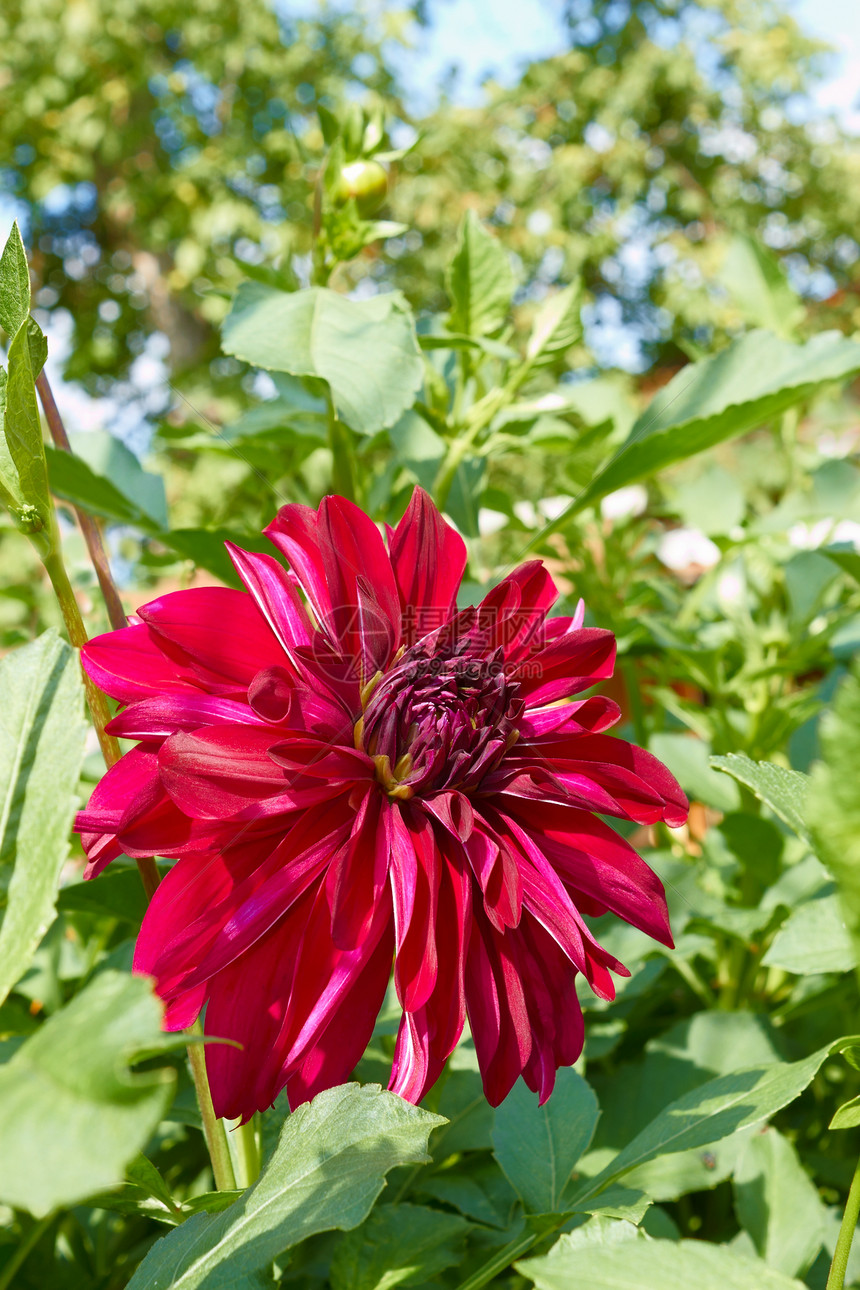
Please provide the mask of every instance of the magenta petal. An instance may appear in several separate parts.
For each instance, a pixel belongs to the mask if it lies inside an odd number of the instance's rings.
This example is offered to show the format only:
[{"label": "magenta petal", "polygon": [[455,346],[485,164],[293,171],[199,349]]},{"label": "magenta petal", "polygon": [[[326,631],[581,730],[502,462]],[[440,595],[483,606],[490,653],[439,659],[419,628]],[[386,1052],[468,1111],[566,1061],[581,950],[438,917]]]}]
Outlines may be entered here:
[{"label": "magenta petal", "polygon": [[110,696],[126,703],[168,693],[199,693],[199,688],[189,668],[167,657],[144,624],[137,624],[90,639],[83,647],[81,653],[83,666],[93,681]]},{"label": "magenta petal", "polygon": [[541,706],[567,697],[611,676],[614,669],[616,647],[613,633],[599,629],[583,629],[558,638],[515,666],[509,676],[520,683],[520,694],[529,708]]},{"label": "magenta petal", "polygon": [[367,935],[382,893],[387,884],[389,856],[387,826],[380,792],[366,792],[358,808],[349,840],[331,857],[326,880],[326,890],[331,912],[331,939],[338,949],[353,950],[362,944]]},{"label": "magenta petal", "polygon": [[390,877],[394,908],[396,943],[395,982],[399,1000],[406,1011],[416,1011],[426,1003],[435,985],[438,973],[436,934],[442,863],[430,821],[421,812],[409,807],[402,809],[392,805],[388,816],[391,833],[390,856]]},{"label": "magenta petal", "polygon": [[284,651],[250,594],[223,587],[204,587],[170,593],[140,608],[139,615],[167,654],[176,649],[190,660],[195,673],[203,683],[246,689],[261,667],[278,665],[284,661]]},{"label": "magenta petal", "polygon": [[264,531],[266,535],[287,559],[314,611],[319,622],[323,623],[328,620],[332,607],[327,578],[320,545],[318,513],[308,506],[292,503],[282,507]]},{"label": "magenta petal", "polygon": [[227,550],[239,574],[261,613],[288,656],[296,646],[309,646],[313,638],[313,629],[307,612],[288,574],[271,555],[247,553],[231,542],[226,542]]},{"label": "magenta petal", "polygon": [[444,519],[426,492],[417,487],[397,528],[388,532],[390,556],[403,610],[403,634],[408,644],[438,628],[450,615],[455,607],[457,594],[467,560],[467,551],[463,539]]},{"label": "magenta petal", "polygon": [[247,704],[197,691],[192,693],[170,694],[155,696],[130,704],[107,725],[106,730],[117,737],[147,741],[161,740],[181,730],[191,731],[205,725],[238,724],[263,725]]},{"label": "magenta petal", "polygon": [[170,737],[162,746],[158,755],[162,782],[179,809],[191,817],[214,819],[228,818],[252,803],[284,792],[287,787],[285,772],[269,757],[269,750],[278,740],[278,735],[269,728],[254,726],[214,726],[191,732],[180,732]]}]

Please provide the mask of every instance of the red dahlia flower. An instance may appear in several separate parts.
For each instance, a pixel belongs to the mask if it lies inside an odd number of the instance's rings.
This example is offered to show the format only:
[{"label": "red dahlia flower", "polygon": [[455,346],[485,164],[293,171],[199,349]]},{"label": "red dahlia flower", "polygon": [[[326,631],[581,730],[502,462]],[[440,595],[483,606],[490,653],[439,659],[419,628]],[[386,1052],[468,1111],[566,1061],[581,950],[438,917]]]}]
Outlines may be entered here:
[{"label": "red dahlia flower", "polygon": [[559,1067],[575,1062],[583,1045],[583,1021],[574,983],[578,971],[603,999],[615,996],[611,972],[629,974],[595,939],[582,917],[611,911],[665,944],[672,945],[662,884],[630,845],[594,814],[679,825],[688,805],[672,775],[649,753],[604,733],[620,717],[617,705],[600,696],[560,704],[612,674],[616,644],[610,631],[583,628],[582,616],[546,618],[558,592],[540,561],[523,564],[474,607],[457,612],[454,602],[466,561],[465,544],[419,489],[386,547],[373,521],[342,497],[326,497],[318,510],[287,504],[266,531],[292,571],[270,556],[228,548],[247,591],[207,587],[168,594],[141,608],[133,625],[95,639],[82,652],[88,675],[125,707],[107,728],[119,737],[139,741],[102,780],[78,820],[91,879],[119,854],[175,858],[146,913],[136,948],[135,970],[154,976],[170,1028],[186,1027],[206,1004],[205,1031],[242,1044],[208,1046],[206,1057],[216,1114],[244,1118],[272,1103],[285,1086],[292,1106],[347,1078],[367,1046],[392,971],[403,1011],[389,1088],[416,1103],[435,1082],[469,1018],[487,1098],[496,1106],[520,1075],[545,1101]]}]

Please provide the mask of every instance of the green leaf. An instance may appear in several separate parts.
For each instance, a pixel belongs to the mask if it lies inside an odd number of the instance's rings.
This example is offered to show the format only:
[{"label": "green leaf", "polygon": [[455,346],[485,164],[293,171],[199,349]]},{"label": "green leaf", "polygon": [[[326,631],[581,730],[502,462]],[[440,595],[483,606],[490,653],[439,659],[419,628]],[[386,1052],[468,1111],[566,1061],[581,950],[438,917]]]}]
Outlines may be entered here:
[{"label": "green leaf", "polygon": [[76,654],[52,629],[33,642],[0,659],[0,807],[0,865],[15,865],[8,887],[5,912],[0,929],[0,1004],[27,968],[38,945],[53,920],[59,876],[69,850],[68,836],[74,812],[86,731],[80,670]]},{"label": "green leaf", "polygon": [[411,1204],[378,1206],[363,1225],[339,1240],[331,1265],[330,1278],[331,1290],[390,1290],[394,1286],[423,1284],[445,1269],[460,1264],[464,1253],[465,1235],[472,1225],[464,1219],[438,1210]]},{"label": "green leaf", "polygon": [[856,956],[860,962],[860,798],[857,787],[860,776],[860,680],[855,672],[845,679],[837,693],[832,711],[824,716],[819,730],[823,762],[814,770],[809,791],[806,813],[817,854],[835,878],[841,898],[843,914]]},{"label": "green leaf", "polygon": [[756,762],[743,754],[732,753],[724,756],[715,756],[710,759],[711,766],[730,775],[748,788],[802,839],[812,845],[811,838],[805,822],[805,801],[809,783],[809,777],[801,773],[770,762]]},{"label": "green leaf", "polygon": [[558,1071],[554,1092],[541,1108],[536,1097],[520,1079],[503,1103],[496,1110],[492,1138],[495,1156],[505,1174],[528,1210],[534,1213],[558,1213],[562,1207],[562,1195],[575,1165],[588,1146],[594,1133],[599,1113],[597,1100],[590,1086],[571,1067]]},{"label": "green leaf", "polygon": [[46,445],[45,452],[49,471],[51,491],[59,498],[91,514],[120,523],[133,525],[151,532],[160,531],[161,526],[133,500],[122,492],[111,479],[98,473],[87,461],[77,454]]},{"label": "green leaf", "polygon": [[767,1118],[796,1098],[808,1085],[833,1047],[829,1045],[796,1063],[773,1063],[721,1076],[695,1088],[669,1105],[643,1130],[593,1179],[571,1197],[573,1205],[599,1193],[602,1188],[638,1166],[659,1156],[709,1145]]},{"label": "green leaf", "polygon": [[833,1130],[852,1128],[860,1124],[860,1095],[845,1103],[837,1109],[828,1127]]},{"label": "green leaf", "polygon": [[702,740],[688,734],[676,733],[653,734],[649,742],[649,750],[667,765],[691,800],[698,800],[725,813],[736,811],[740,805],[740,796],[736,785],[713,769],[713,759],[709,762],[711,747]]},{"label": "green leaf", "polygon": [[763,965],[776,967],[800,975],[813,975],[826,972],[848,972],[857,965],[857,956],[849,933],[845,925],[842,907],[838,896],[834,893],[803,902],[792,913],[777,933],[762,960]]},{"label": "green leaf", "polygon": [[560,1239],[547,1256],[519,1261],[515,1268],[542,1290],[569,1290],[576,1285],[592,1290],[684,1290],[795,1290],[803,1290],[802,1283],[769,1267],[763,1262],[738,1253],[727,1247],[696,1240],[650,1240],[642,1236],[602,1243],[577,1241],[578,1232]]},{"label": "green leaf", "polygon": [[545,301],[536,316],[526,350],[527,358],[534,364],[547,363],[563,354],[581,338],[582,326],[580,318],[581,296],[581,284],[574,283],[552,295]]},{"label": "green leaf", "polygon": [[26,255],[17,220],[13,225],[0,259],[0,326],[13,338],[30,313],[30,289],[29,272]]},{"label": "green leaf", "polygon": [[821,1245],[827,1213],[816,1187],[805,1171],[792,1144],[772,1126],[750,1137],[734,1174],[735,1208],[739,1222],[752,1239],[758,1253],[769,1266],[789,1276],[801,1275],[811,1264]]},{"label": "green leaf", "polygon": [[735,300],[746,321],[754,326],[765,328],[785,338],[791,338],[805,315],[804,305],[791,285],[778,258],[753,238],[745,234],[737,234],[731,239],[719,277]]},{"label": "green leaf", "polygon": [[452,303],[450,330],[474,337],[495,333],[502,327],[507,317],[516,282],[508,254],[502,245],[484,226],[474,211],[468,210],[460,227],[456,250],[448,271],[447,284]]},{"label": "green leaf", "polygon": [[636,421],[624,446],[577,500],[575,510],[585,509],[607,494],[774,419],[790,407],[805,401],[825,385],[846,380],[860,371],[860,345],[836,332],[822,332],[801,346],[793,344],[764,331],[752,331],[715,355],[701,360],[681,370]]},{"label": "green leaf", "polygon": [[96,475],[111,482],[120,493],[140,512],[161,528],[168,528],[168,520],[164,481],[161,476],[144,470],[135,454],[110,432],[98,430],[84,432],[71,432],[69,437],[74,455],[85,462]]},{"label": "green leaf", "polygon": [[856,582],[860,583],[860,553],[852,549],[842,549],[838,547],[821,548],[821,554],[836,564]]},{"label": "green leaf", "polygon": [[112,867],[100,875],[98,882],[77,882],[61,889],[57,903],[61,913],[82,913],[119,919],[129,923],[138,929],[146,910],[147,902],[140,876],[136,868],[120,868],[116,861]]},{"label": "green leaf", "polygon": [[19,528],[30,536],[39,548],[50,549],[53,523],[53,512],[49,492],[45,452],[34,384],[36,374],[32,363],[29,322],[25,319],[12,339],[8,352],[8,367],[3,434],[6,452],[0,453],[0,482],[13,499],[12,514]]},{"label": "green leaf", "polygon": [[132,1075],[127,1065],[140,1052],[160,1040],[162,1008],[145,978],[104,970],[69,1004],[42,1025],[0,1070],[0,1200],[41,1217],[57,1206],[75,1204],[94,1192],[122,1182],[126,1166],[140,1151],[170,1105],[174,1074],[167,1069]]},{"label": "green leaf", "polygon": [[327,382],[338,415],[357,433],[369,435],[392,426],[410,406],[423,380],[423,365],[409,308],[398,294],[388,293],[357,302],[324,288],[313,288],[291,294],[271,289],[257,283],[242,284],[222,328],[222,346],[224,351],[263,369],[319,378]]},{"label": "green leaf", "polygon": [[295,1111],[284,1124],[278,1147],[256,1184],[220,1214],[195,1216],[155,1244],[131,1280],[128,1290],[248,1290],[259,1283],[258,1275],[278,1254],[313,1234],[332,1229],[350,1229],[363,1221],[384,1185],[385,1174],[395,1166],[425,1162],[428,1135],[440,1119],[376,1087],[351,1084],[330,1089]]}]

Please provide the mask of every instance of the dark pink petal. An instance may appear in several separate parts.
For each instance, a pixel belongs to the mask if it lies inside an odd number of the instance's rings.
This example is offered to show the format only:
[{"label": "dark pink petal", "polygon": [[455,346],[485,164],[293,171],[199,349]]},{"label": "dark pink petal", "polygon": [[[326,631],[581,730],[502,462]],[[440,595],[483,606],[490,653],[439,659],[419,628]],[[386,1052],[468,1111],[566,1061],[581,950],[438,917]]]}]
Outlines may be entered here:
[{"label": "dark pink petal", "polygon": [[261,613],[288,657],[296,646],[306,646],[312,643],[313,631],[309,616],[287,571],[271,556],[246,552],[228,540],[225,545],[238,573]]},{"label": "dark pink petal", "polygon": [[190,731],[206,725],[235,724],[263,725],[261,721],[246,703],[195,691],[155,696],[132,703],[113,719],[106,728],[109,733],[121,738],[148,741],[159,741],[181,730]]},{"label": "dark pink petal", "polygon": [[520,977],[512,957],[514,937],[498,934],[475,906],[467,959],[465,981],[466,1007],[486,1096],[492,1106],[498,1106],[505,1098],[528,1062],[532,1052],[532,1038],[527,1005]]},{"label": "dark pink petal", "polygon": [[137,624],[93,638],[82,647],[81,655],[84,668],[93,681],[111,697],[125,703],[165,693],[200,693],[200,687],[189,665],[167,657],[144,624]]},{"label": "dark pink petal", "polygon": [[444,519],[426,492],[417,487],[397,528],[388,532],[390,557],[403,611],[403,635],[407,644],[436,629],[448,618],[455,608],[457,594],[467,560],[467,551],[463,539]]},{"label": "dark pink petal", "polygon": [[388,847],[387,808],[383,810],[381,793],[377,790],[366,792],[357,810],[350,837],[332,857],[326,877],[326,889],[331,915],[331,938],[337,949],[354,951],[368,935],[373,917],[388,879],[389,851]]},{"label": "dark pink petal", "polygon": [[485,912],[491,924],[501,933],[506,927],[515,928],[520,921],[522,906],[522,884],[518,866],[509,849],[501,845],[489,829],[477,827],[463,846],[483,895]]},{"label": "dark pink petal", "polygon": [[283,667],[262,669],[253,680],[248,691],[248,702],[254,713],[265,722],[315,734],[324,739],[336,742],[351,742],[354,719],[340,701],[330,695],[320,683],[313,688]]},{"label": "dark pink petal", "polygon": [[435,928],[437,973],[431,994],[420,1008],[404,1012],[398,1034],[389,1089],[410,1102],[417,1103],[438,1078],[448,1057],[459,1040],[465,1021],[465,967],[471,917],[471,883],[464,860],[457,845],[443,840],[441,844],[442,858],[438,914]]},{"label": "dark pink petal", "polygon": [[[562,772],[586,774],[605,787],[628,810],[629,817],[641,823],[652,823],[661,818],[672,827],[681,826],[687,819],[689,804],[680,786],[665,766],[652,754],[637,746],[611,736],[591,734],[544,743],[541,748],[542,755],[554,761]],[[648,807],[656,807],[657,814],[648,811]],[[641,818],[636,809],[647,818]]]},{"label": "dark pink petal", "polygon": [[286,740],[279,740],[270,747],[269,756],[276,765],[284,769],[290,788],[298,788],[308,780],[323,779],[333,785],[352,784],[363,784],[375,778],[375,767],[371,758],[365,753],[352,747],[332,744],[303,734],[297,734]]},{"label": "dark pink petal", "polygon": [[613,633],[600,629],[583,629],[561,637],[514,666],[509,675],[511,679],[520,683],[520,694],[529,708],[538,707],[570,696],[613,674],[616,648]]},{"label": "dark pink petal", "polygon": [[376,947],[351,980],[332,1013],[325,1028],[296,1067],[292,1067],[286,1085],[291,1110],[311,1099],[320,1091],[345,1082],[361,1058],[371,1038],[375,1021],[384,1000],[390,976],[393,947],[390,923],[384,930]]},{"label": "dark pink petal", "polygon": [[543,803],[506,802],[499,808],[529,833],[536,847],[547,857],[569,889],[581,892],[660,942],[672,947],[672,940],[663,886],[658,877],[625,840],[606,824],[585,812],[559,804]]},{"label": "dark pink petal", "polygon": [[406,1011],[417,1011],[425,1004],[436,983],[438,968],[436,934],[439,892],[443,862],[438,850],[431,821],[418,809],[391,805],[387,818],[390,840],[390,878],[393,898],[396,944],[395,983],[401,1004]]},{"label": "dark pink petal", "polygon": [[587,699],[544,710],[530,710],[524,713],[518,722],[520,737],[517,754],[525,744],[536,743],[540,749],[542,739],[548,737],[557,738],[586,731],[599,733],[616,724],[621,717],[621,711],[616,703],[602,695],[593,695]]},{"label": "dark pink petal", "polygon": [[216,1116],[249,1120],[255,1111],[270,1105],[284,1081],[280,1078],[284,1052],[278,1041],[288,1005],[298,947],[314,895],[312,890],[263,938],[214,977],[209,986],[209,1000],[205,1023],[206,1035],[231,1040],[232,1044],[206,1044],[206,1066]]},{"label": "dark pink petal", "polygon": [[372,585],[365,578],[357,578],[355,591],[356,599],[355,634],[353,647],[359,666],[359,680],[363,687],[383,668],[394,653],[400,639],[399,622],[395,625],[381,604]]},{"label": "dark pink petal", "polygon": [[279,741],[279,736],[269,728],[252,726],[219,726],[175,734],[163,744],[158,755],[163,785],[181,811],[192,817],[214,819],[228,818],[254,802],[286,792],[286,773],[269,757],[269,749]]},{"label": "dark pink petal", "polygon": [[204,587],[170,593],[139,608],[139,615],[166,654],[172,655],[178,650],[180,660],[189,659],[194,673],[207,688],[230,691],[245,690],[261,668],[282,664],[285,656],[282,647],[251,596],[244,592],[222,587]]},{"label": "dark pink petal", "polygon": [[308,506],[292,503],[281,507],[274,520],[264,529],[266,535],[287,559],[312,607],[320,624],[327,622],[330,616],[332,605],[320,543],[318,513]]},{"label": "dark pink petal", "polygon": [[513,662],[526,656],[544,642],[546,614],[558,597],[558,590],[541,561],[535,560],[522,565],[496,586],[484,599],[478,609],[480,619],[494,625],[490,648],[503,648],[506,661]]},{"label": "dark pink petal", "polygon": [[[159,979],[159,988],[169,993],[201,984],[239,958],[261,939],[321,876],[332,854],[347,838],[352,820],[345,802],[339,802],[321,818],[310,812],[302,814],[291,831],[283,839],[237,840],[228,853],[231,884],[215,907],[203,907],[194,921],[178,931],[149,970]],[[217,936],[211,937],[211,928],[217,922]]]},{"label": "dark pink petal", "polygon": [[117,835],[153,810],[163,797],[156,754],[142,749],[132,749],[108,770],[94,790],[86,808],[77,815],[74,828],[81,833],[81,842],[89,860],[84,874],[85,879],[95,878],[123,849]]}]

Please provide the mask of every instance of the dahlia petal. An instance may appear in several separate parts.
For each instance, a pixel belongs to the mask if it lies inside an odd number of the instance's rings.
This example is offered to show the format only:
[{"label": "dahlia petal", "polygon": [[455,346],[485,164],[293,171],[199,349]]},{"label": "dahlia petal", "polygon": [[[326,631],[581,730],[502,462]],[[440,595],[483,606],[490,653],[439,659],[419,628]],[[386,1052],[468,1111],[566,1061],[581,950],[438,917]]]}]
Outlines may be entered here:
[{"label": "dahlia petal", "polygon": [[404,1013],[398,1033],[389,1090],[416,1104],[440,1075],[445,1062],[460,1038],[465,1021],[465,975],[471,913],[471,884],[464,858],[456,845],[443,842],[438,916],[432,933],[436,939],[437,974],[431,993],[421,1007]]},{"label": "dahlia petal", "polygon": [[267,753],[275,764],[288,772],[288,779],[291,787],[299,785],[303,779],[325,779],[334,785],[359,783],[374,780],[375,768],[372,759],[365,753],[352,747],[335,746],[318,739],[302,735],[297,735],[285,740],[281,740],[272,744]]},{"label": "dahlia petal", "polygon": [[518,866],[510,854],[488,830],[477,827],[463,846],[484,897],[484,909],[488,919],[498,932],[503,932],[506,927],[515,928],[520,921],[522,905],[522,886]]},{"label": "dahlia petal", "polygon": [[196,691],[154,696],[132,703],[110,721],[106,728],[107,732],[121,738],[145,741],[161,740],[180,730],[190,731],[205,725],[234,724],[240,723],[258,725],[263,723],[245,703]]},{"label": "dahlia petal", "polygon": [[442,864],[430,820],[420,811],[411,807],[401,808],[391,806],[389,819],[392,836],[390,852],[390,876],[394,908],[396,944],[395,984],[400,1002],[406,1012],[417,1011],[426,1003],[436,983],[438,968],[436,933]]},{"label": "dahlia petal", "polygon": [[466,969],[466,1007],[486,1096],[492,1106],[498,1106],[506,1097],[528,1062],[532,1051],[532,1036],[522,981],[511,957],[513,938],[497,933],[476,906],[474,912]]},{"label": "dahlia petal", "polygon": [[222,587],[203,587],[169,593],[139,608],[139,615],[167,655],[178,649],[183,660],[187,658],[194,673],[209,687],[245,690],[261,668],[283,664],[285,652],[249,593]]},{"label": "dahlia petal", "polygon": [[404,514],[395,530],[388,529],[389,552],[403,612],[403,634],[407,644],[438,628],[453,612],[459,587],[467,560],[467,548],[462,538],[444,519],[426,492],[417,487]]},{"label": "dahlia petal", "polygon": [[269,757],[269,749],[278,742],[278,736],[271,729],[254,726],[214,726],[191,732],[180,732],[170,737],[161,747],[158,757],[162,780],[167,791],[180,810],[193,817],[215,819],[228,818],[258,799],[285,793],[286,785],[285,771]]},{"label": "dahlia petal", "polygon": [[287,559],[313,609],[320,624],[328,621],[332,606],[320,545],[318,512],[307,506],[295,502],[282,507],[277,513],[274,520],[264,529],[265,534]]},{"label": "dahlia petal", "polygon": [[291,1109],[311,1099],[320,1091],[345,1082],[360,1060],[371,1038],[376,1018],[383,1003],[390,975],[393,946],[390,928],[386,928],[373,952],[349,983],[327,1024],[304,1058],[290,1074],[286,1084],[288,1098]]},{"label": "dahlia petal", "polygon": [[421,804],[424,810],[440,821],[452,836],[462,842],[468,839],[474,827],[475,817],[472,805],[468,797],[457,791],[445,791],[423,800]]},{"label": "dahlia petal", "polygon": [[165,1008],[163,1020],[163,1028],[169,1032],[185,1030],[191,1027],[197,1019],[206,1001],[207,993],[204,985],[176,996]]},{"label": "dahlia petal", "polygon": [[558,597],[558,589],[541,561],[533,559],[515,570],[490,591],[479,606],[479,617],[495,619],[495,630],[491,640],[491,648],[502,647],[507,662],[513,662],[528,655],[536,641],[541,641],[544,634],[546,614]]},{"label": "dahlia petal", "polygon": [[92,680],[111,697],[125,703],[167,693],[199,693],[200,688],[189,667],[167,657],[145,624],[139,623],[92,638],[82,648],[81,655],[83,667]]},{"label": "dahlia petal", "polygon": [[353,657],[359,657],[361,644],[356,613],[359,604],[358,581],[363,578],[372,588],[381,614],[389,621],[395,649],[399,643],[400,625],[400,600],[390,559],[379,530],[370,518],[356,505],[341,497],[331,496],[323,499],[320,508],[319,533],[332,607],[332,634]]},{"label": "dahlia petal", "polygon": [[367,684],[385,665],[394,652],[399,641],[399,622],[397,627],[385,613],[371,584],[363,577],[356,580],[356,613],[355,622],[356,644],[356,657],[359,662],[359,678],[362,685]]},{"label": "dahlia petal", "polygon": [[509,819],[514,816],[539,850],[552,864],[567,887],[580,891],[662,944],[673,946],[663,886],[657,876],[625,839],[607,825],[585,812],[564,805],[549,803],[506,802],[501,808]]},{"label": "dahlia petal", "polygon": [[126,753],[103,777],[94,790],[86,808],[76,814],[75,827],[81,834],[81,842],[88,859],[84,874],[85,881],[94,878],[124,850],[118,834],[152,811],[163,797],[156,756],[152,751],[136,748]]},{"label": "dahlia petal", "polygon": [[[260,856],[261,843],[247,849],[257,861],[230,893],[225,903],[225,918],[216,938],[204,954],[202,948],[212,914],[208,910],[182,935],[182,942],[168,947],[174,953],[180,948],[186,958],[192,945],[196,961],[181,981],[183,988],[189,988],[213,976],[244,954],[271,929],[284,914],[320,877],[334,852],[346,841],[351,823],[343,802],[339,811],[328,811],[324,819],[308,812],[275,848],[267,847],[268,855]],[[163,977],[164,967],[159,965],[159,975]]]},{"label": "dahlia petal", "polygon": [[286,570],[272,556],[246,552],[228,540],[225,545],[239,575],[262,615],[288,656],[296,646],[306,646],[312,643],[313,629],[307,612]]},{"label": "dahlia petal", "polygon": [[544,710],[530,710],[524,713],[518,723],[520,737],[517,753],[525,743],[538,742],[547,737],[558,738],[583,732],[600,733],[617,723],[623,714],[616,703],[602,695],[593,695],[587,699]]},{"label": "dahlia petal", "polygon": [[538,707],[570,696],[612,675],[616,651],[615,638],[611,632],[600,629],[582,629],[559,638],[514,666],[508,674],[510,680],[519,682],[519,692],[529,708]]},{"label": "dahlia petal", "polygon": [[322,738],[335,742],[351,738],[354,722],[351,714],[339,701],[332,697],[319,685],[314,688],[291,674],[283,667],[261,669],[248,689],[248,702],[254,713],[263,721],[318,735]]},{"label": "dahlia petal", "polygon": [[387,820],[380,793],[367,791],[357,809],[350,837],[331,859],[326,878],[326,888],[331,914],[331,935],[334,945],[340,950],[355,950],[367,935],[382,892],[387,884],[389,858]]},{"label": "dahlia petal", "polygon": [[300,935],[313,899],[313,893],[308,893],[304,901],[240,958],[225,967],[210,983],[205,1028],[206,1036],[230,1040],[233,1044],[206,1044],[206,1065],[215,1114],[220,1117],[238,1118],[245,1122],[258,1110],[275,1100],[269,1091],[278,1085],[284,1053],[277,1042],[288,1003]]}]

